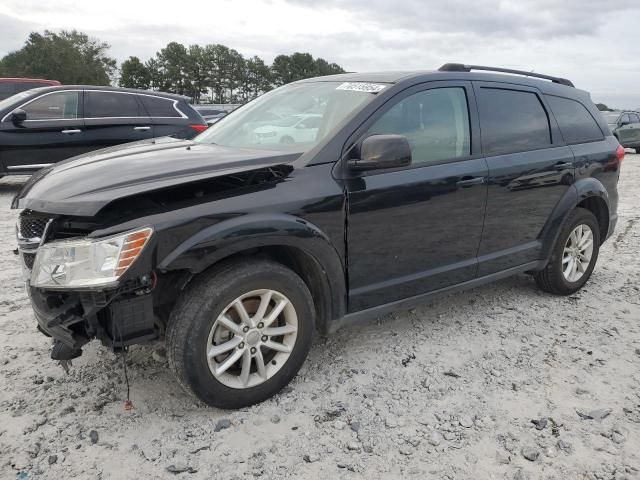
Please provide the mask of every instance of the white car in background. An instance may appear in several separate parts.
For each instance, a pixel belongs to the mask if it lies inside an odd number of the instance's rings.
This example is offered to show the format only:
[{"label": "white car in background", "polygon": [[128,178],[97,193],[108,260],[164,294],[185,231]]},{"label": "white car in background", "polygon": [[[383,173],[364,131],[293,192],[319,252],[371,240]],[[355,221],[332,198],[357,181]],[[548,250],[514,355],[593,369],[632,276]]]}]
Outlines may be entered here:
[{"label": "white car in background", "polygon": [[305,143],[314,141],[316,137],[322,118],[321,114],[295,114],[277,121],[272,124],[260,126],[254,130],[254,134],[259,144],[284,144]]}]

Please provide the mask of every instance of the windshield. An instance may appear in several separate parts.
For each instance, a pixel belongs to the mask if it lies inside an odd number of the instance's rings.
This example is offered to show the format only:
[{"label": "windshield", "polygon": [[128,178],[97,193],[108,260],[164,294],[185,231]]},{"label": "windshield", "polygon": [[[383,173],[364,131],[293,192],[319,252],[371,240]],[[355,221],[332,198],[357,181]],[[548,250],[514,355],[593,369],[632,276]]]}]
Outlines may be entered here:
[{"label": "windshield", "polygon": [[196,142],[214,144],[231,147],[283,150],[303,152],[312,148],[317,144],[337,125],[349,115],[374,98],[376,92],[381,90],[385,85],[363,83],[323,82],[309,82],[305,83],[287,85],[265,94],[241,108],[236,110],[195,138]]},{"label": "windshield", "polygon": [[620,113],[618,112],[613,112],[611,113],[604,113],[604,116],[608,124],[616,124],[619,117],[620,117]]}]

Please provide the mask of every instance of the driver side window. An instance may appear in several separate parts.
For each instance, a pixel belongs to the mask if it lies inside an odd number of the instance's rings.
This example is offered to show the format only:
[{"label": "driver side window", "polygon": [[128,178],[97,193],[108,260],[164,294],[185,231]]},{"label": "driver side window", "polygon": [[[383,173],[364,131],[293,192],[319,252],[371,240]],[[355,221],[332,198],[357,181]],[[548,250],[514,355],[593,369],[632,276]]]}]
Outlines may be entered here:
[{"label": "driver side window", "polygon": [[77,91],[67,91],[63,92],[58,92],[44,95],[32,101],[22,108],[27,114],[27,120],[49,120],[72,119],[78,118],[78,102],[79,97]]},{"label": "driver side window", "polygon": [[465,90],[460,87],[447,87],[427,90],[412,95],[403,99],[382,115],[369,129],[366,136],[385,134],[397,134],[406,136],[411,147],[412,155],[412,164],[430,164],[442,161],[469,156],[471,152],[469,112]]}]

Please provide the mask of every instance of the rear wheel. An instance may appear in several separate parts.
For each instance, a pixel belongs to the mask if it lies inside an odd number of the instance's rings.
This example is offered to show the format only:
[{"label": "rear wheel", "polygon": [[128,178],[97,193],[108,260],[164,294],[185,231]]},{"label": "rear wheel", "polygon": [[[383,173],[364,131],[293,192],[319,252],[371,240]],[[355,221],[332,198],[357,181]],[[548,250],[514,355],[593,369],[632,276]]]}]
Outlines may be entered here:
[{"label": "rear wheel", "polygon": [[551,293],[562,295],[570,295],[580,289],[590,278],[596,263],[600,247],[599,226],[597,220],[591,212],[582,208],[577,208],[572,212],[562,228],[552,252],[551,258],[545,269],[535,274],[536,283],[544,290]]},{"label": "rear wheel", "polygon": [[167,349],[169,361],[183,387],[211,406],[230,409],[242,407],[263,401],[276,393],[294,377],[302,365],[308,353],[314,328],[314,311],[311,296],[304,282],[293,272],[280,264],[266,260],[231,262],[213,270],[195,281],[180,299],[173,311],[167,333]]}]

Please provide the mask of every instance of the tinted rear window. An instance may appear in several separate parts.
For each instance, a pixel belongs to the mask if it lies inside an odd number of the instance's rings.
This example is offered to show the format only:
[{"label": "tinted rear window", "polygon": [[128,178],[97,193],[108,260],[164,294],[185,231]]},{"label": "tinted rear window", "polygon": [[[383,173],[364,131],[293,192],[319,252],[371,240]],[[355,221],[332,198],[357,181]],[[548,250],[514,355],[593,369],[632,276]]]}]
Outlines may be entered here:
[{"label": "tinted rear window", "polygon": [[142,101],[146,110],[151,117],[181,117],[174,107],[175,100],[174,100],[151,96],[141,95],[139,97]]},{"label": "tinted rear window", "polygon": [[87,91],[85,103],[85,117],[89,118],[120,117],[133,117],[146,116],[142,111],[135,95],[131,94],[112,92],[105,92]]},{"label": "tinted rear window", "polygon": [[15,84],[15,91],[18,92],[25,91],[45,86],[50,86],[50,84],[45,82],[20,82]]},{"label": "tinted rear window", "polygon": [[479,101],[481,120],[481,130],[484,153],[493,154],[532,150],[546,147],[551,145],[551,133],[547,114],[537,94],[530,92],[482,87],[480,90]]},{"label": "tinted rear window", "polygon": [[0,82],[0,100],[7,98],[11,96],[15,93],[15,87],[13,84]]},{"label": "tinted rear window", "polygon": [[546,98],[557,121],[562,134],[565,140],[569,144],[581,143],[602,140],[604,137],[596,121],[584,105],[577,101],[565,98],[547,95]]}]

